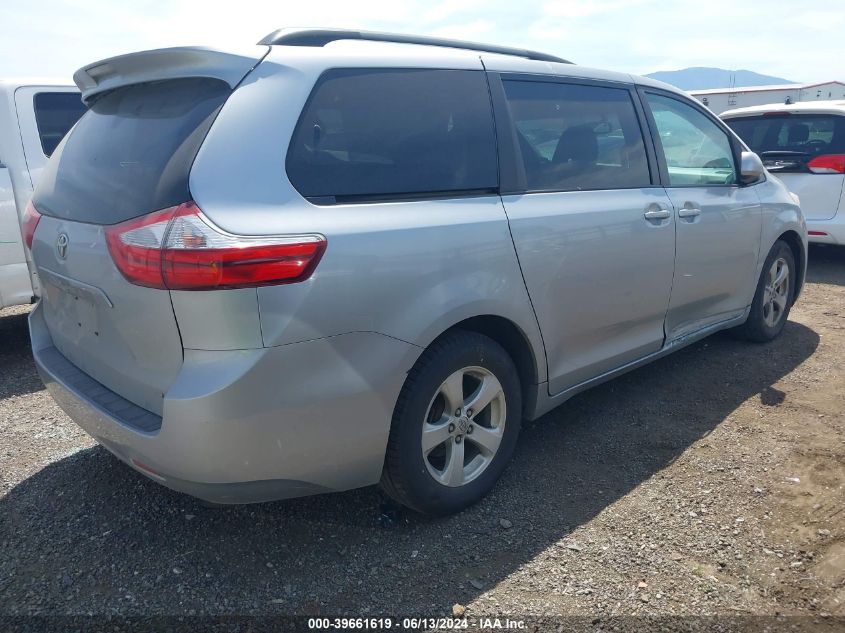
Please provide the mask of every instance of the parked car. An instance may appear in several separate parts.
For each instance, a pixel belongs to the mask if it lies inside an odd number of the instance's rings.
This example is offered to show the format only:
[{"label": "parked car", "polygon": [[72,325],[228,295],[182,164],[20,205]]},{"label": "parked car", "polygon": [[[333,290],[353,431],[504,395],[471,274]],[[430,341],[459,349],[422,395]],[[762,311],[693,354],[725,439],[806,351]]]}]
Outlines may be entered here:
[{"label": "parked car", "polygon": [[720,115],[726,122],[763,160],[765,166],[799,196],[808,227],[808,239],[812,242],[845,245],[845,196],[842,189],[845,182],[845,101],[817,101],[804,103],[763,105],[729,110]]},{"label": "parked car", "polygon": [[[399,502],[425,513],[456,512],[487,494],[511,458],[522,420],[537,418],[574,394],[725,328],[735,328],[755,342],[777,338],[803,285],[806,257],[805,222],[789,192],[719,119],[677,89],[648,79],[580,67],[542,53],[444,40],[329,30],[297,30],[272,33],[256,48],[234,52],[187,47],[143,52],[91,64],[74,74],[89,110],[55,152],[35,193],[27,237],[45,291],[30,320],[35,361],[52,395],[77,423],[127,464],[166,486],[218,503],[252,502],[379,484]],[[675,138],[668,164],[662,140]]]},{"label": "parked car", "polygon": [[40,80],[0,80],[0,308],[31,302],[38,291],[38,280],[30,271],[27,263],[30,259],[29,251],[23,245],[21,226],[25,208],[32,194],[33,186],[49,157],[60,141],[85,110],[79,91],[74,85]]}]

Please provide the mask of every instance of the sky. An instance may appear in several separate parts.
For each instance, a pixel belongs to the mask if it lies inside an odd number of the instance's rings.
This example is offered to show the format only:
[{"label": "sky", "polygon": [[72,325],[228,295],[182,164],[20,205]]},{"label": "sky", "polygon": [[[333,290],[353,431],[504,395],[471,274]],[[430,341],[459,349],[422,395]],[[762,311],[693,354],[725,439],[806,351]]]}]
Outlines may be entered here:
[{"label": "sky", "polygon": [[0,78],[27,76],[68,78],[82,65],[117,54],[176,45],[201,45],[233,47],[254,43],[276,28],[319,26],[381,30],[457,38],[542,50],[584,65],[637,74],[699,66],[750,70],[799,82],[845,80],[845,4],[840,0],[824,0],[810,4],[793,0],[542,0],[367,0],[227,0],[0,0]]}]

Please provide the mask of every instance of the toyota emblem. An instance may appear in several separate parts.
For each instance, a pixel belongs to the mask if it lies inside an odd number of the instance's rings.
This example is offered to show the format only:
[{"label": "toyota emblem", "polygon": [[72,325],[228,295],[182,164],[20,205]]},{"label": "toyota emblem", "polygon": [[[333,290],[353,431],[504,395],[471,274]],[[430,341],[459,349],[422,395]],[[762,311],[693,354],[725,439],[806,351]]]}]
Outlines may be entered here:
[{"label": "toyota emblem", "polygon": [[65,233],[61,233],[57,239],[56,246],[56,250],[59,258],[63,260],[66,258],[67,254],[68,243],[69,243],[68,237]]}]

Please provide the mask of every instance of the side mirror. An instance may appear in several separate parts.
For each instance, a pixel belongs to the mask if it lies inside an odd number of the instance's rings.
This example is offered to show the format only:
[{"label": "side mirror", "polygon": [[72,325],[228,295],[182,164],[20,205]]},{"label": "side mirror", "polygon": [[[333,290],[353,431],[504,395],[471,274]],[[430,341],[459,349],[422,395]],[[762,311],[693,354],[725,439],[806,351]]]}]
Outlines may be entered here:
[{"label": "side mirror", "polygon": [[741,152],[740,179],[742,183],[747,185],[754,184],[763,180],[765,171],[763,164],[760,158],[756,153],[748,151]]}]

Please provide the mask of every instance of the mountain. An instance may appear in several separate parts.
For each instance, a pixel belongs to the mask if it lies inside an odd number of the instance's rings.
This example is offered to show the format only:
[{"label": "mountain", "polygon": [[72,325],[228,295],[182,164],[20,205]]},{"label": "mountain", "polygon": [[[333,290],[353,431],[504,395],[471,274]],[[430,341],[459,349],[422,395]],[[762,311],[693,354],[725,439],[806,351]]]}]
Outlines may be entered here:
[{"label": "mountain", "polygon": [[715,88],[742,87],[768,85],[797,83],[786,79],[761,74],[747,70],[738,70],[734,71],[717,68],[703,67],[694,67],[673,71],[662,71],[651,73],[645,76],[671,84],[683,90],[699,90]]}]

